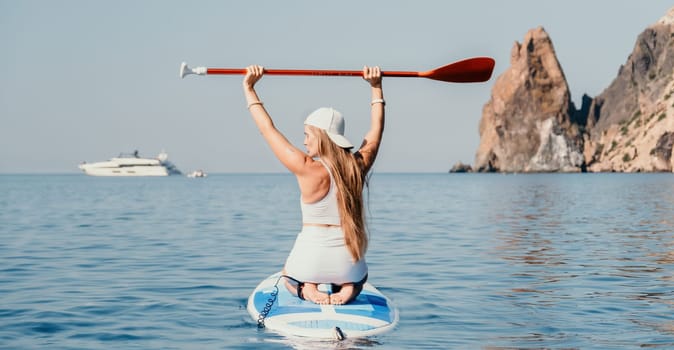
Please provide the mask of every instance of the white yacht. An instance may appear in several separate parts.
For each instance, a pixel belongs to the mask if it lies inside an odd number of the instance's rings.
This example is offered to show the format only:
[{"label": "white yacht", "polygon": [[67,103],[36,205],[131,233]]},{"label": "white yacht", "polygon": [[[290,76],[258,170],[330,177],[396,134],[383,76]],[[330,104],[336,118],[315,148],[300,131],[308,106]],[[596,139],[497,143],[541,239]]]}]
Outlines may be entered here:
[{"label": "white yacht", "polygon": [[83,163],[78,166],[85,174],[95,176],[159,176],[178,175],[182,173],[168,160],[168,155],[164,152],[160,153],[156,158],[143,158],[139,156],[138,151],[136,151],[132,154],[122,154],[107,161],[91,163]]}]

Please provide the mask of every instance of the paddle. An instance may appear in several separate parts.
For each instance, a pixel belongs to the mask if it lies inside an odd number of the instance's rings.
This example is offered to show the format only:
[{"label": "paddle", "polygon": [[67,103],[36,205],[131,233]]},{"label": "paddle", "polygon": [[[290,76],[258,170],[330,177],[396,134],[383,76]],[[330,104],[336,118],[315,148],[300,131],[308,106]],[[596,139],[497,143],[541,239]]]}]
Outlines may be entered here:
[{"label": "paddle", "polygon": [[[490,79],[494,66],[495,62],[492,58],[486,57],[476,57],[462,60],[431,70],[422,72],[404,71],[383,71],[381,76],[400,77],[419,77],[448,82],[460,83],[483,82]],[[282,69],[265,69],[265,75],[298,75],[321,76],[362,76],[362,71],[350,70],[304,70]],[[191,74],[204,75],[218,75],[245,74],[247,70],[239,68],[214,68],[200,67],[190,68],[184,61],[180,68],[180,77],[183,78],[187,75]]]}]

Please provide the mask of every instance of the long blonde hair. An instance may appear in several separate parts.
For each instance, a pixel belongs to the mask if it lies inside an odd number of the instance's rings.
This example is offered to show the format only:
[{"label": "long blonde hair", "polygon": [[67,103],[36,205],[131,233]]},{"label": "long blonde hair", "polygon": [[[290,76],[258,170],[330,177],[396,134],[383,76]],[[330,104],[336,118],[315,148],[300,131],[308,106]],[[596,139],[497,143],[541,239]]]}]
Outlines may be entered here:
[{"label": "long blonde hair", "polygon": [[368,246],[368,238],[365,221],[363,197],[363,191],[366,185],[367,179],[364,166],[361,160],[348,150],[340,147],[331,141],[325,131],[314,126],[308,125],[317,137],[317,153],[333,175],[337,191],[337,199],[341,224],[344,234],[345,244],[355,261],[361,260],[364,256]]}]

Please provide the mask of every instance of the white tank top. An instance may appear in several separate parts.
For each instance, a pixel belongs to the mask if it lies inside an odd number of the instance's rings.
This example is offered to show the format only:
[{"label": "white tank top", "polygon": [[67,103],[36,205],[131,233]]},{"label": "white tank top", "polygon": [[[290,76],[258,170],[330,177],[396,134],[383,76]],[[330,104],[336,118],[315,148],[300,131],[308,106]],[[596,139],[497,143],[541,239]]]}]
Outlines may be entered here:
[{"label": "white tank top", "polygon": [[337,190],[333,176],[329,169],[322,160],[318,159],[326,168],[330,177],[330,187],[328,193],[321,199],[313,203],[306,203],[300,199],[303,223],[308,224],[340,225],[341,222],[339,212],[337,200]]}]

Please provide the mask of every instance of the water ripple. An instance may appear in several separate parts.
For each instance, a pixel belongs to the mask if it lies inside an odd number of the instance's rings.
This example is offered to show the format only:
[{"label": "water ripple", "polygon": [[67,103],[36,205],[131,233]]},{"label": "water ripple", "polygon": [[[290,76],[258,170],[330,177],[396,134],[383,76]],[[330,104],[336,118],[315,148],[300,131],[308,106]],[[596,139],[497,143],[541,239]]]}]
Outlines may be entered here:
[{"label": "water ripple", "polygon": [[400,326],[393,332],[369,339],[336,343],[291,339],[257,328],[245,309],[247,295],[262,278],[281,269],[300,225],[296,180],[286,175],[215,175],[200,183],[182,178],[154,179],[102,179],[80,176],[2,176],[0,186],[0,347],[11,349],[53,348],[74,349],[159,349],[354,348],[558,349],[674,348],[674,180],[670,174],[627,176],[623,174],[547,174],[510,176],[479,174],[464,176],[374,174],[368,199],[371,249],[368,253],[370,280],[395,302],[400,310]]}]

